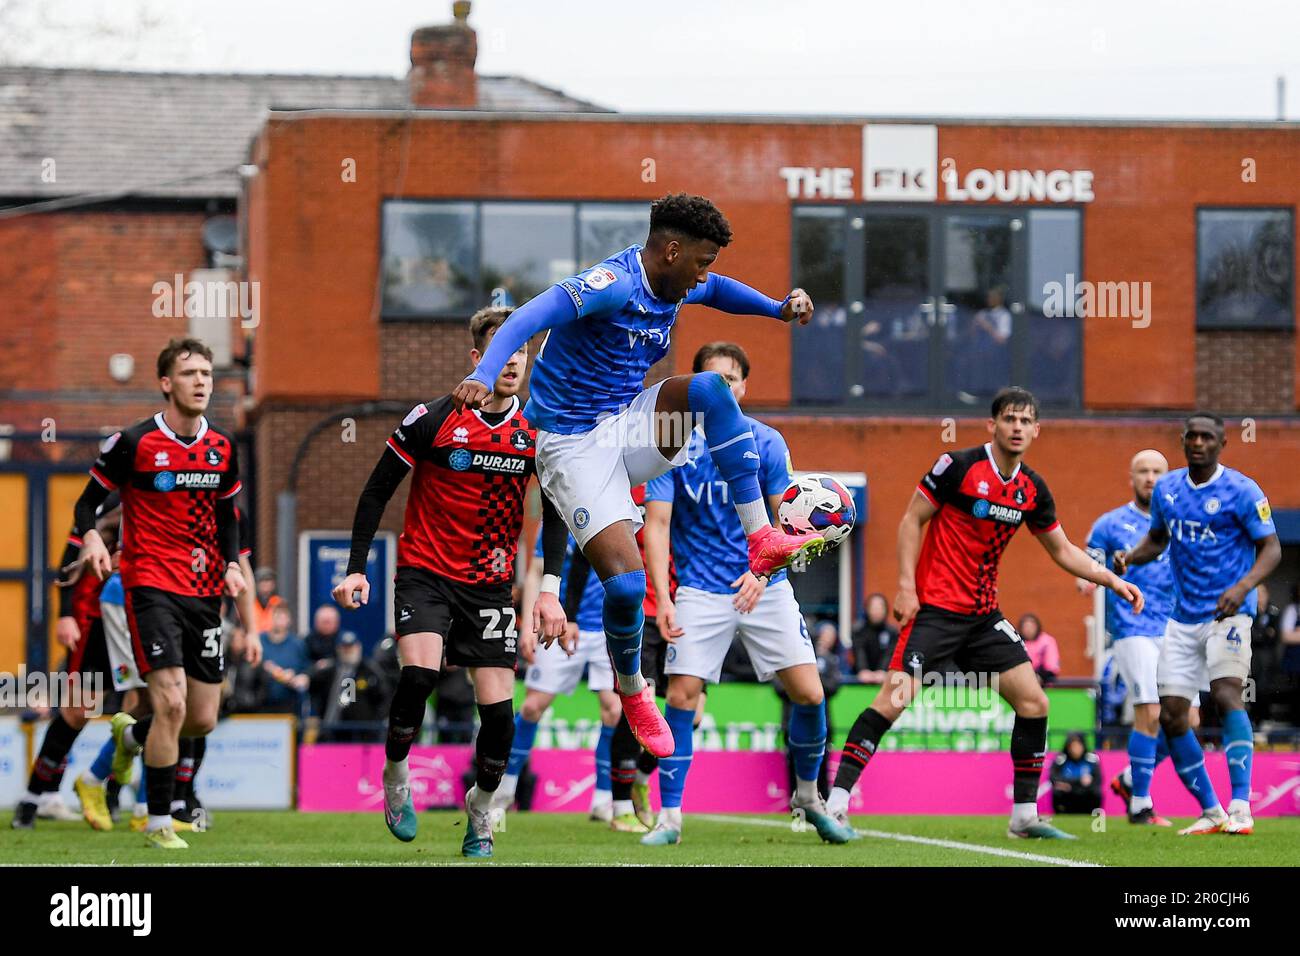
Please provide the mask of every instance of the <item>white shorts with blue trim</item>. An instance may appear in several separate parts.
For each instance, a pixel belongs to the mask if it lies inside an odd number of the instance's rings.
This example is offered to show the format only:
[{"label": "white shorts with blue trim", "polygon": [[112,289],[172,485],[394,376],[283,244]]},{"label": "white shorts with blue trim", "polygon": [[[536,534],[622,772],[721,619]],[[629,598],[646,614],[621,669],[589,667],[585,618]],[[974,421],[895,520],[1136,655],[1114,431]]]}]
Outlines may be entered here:
[{"label": "white shorts with blue trim", "polygon": [[725,657],[734,637],[739,636],[743,642],[760,681],[769,681],[777,672],[799,664],[816,664],[816,658],[803,616],[788,579],[767,586],[755,609],[743,615],[733,607],[733,594],[719,594],[687,587],[678,587],[675,600],[677,625],[684,633],[666,647],[665,670],[666,675],[680,674],[694,676],[713,684],[719,680]]},{"label": "white shorts with blue trim", "polygon": [[1193,700],[1200,689],[1219,679],[1232,677],[1244,680],[1249,677],[1251,661],[1251,618],[1245,614],[1237,614],[1222,620],[1186,624],[1172,620],[1168,621],[1158,666],[1158,688],[1160,696],[1175,696]]},{"label": "white shorts with blue trim", "polygon": [[559,511],[581,549],[599,532],[622,519],[631,521],[636,531],[644,524],[641,510],[632,500],[631,489],[687,461],[690,430],[684,432],[682,449],[671,461],[665,458],[655,443],[655,409],[661,382],[642,390],[626,409],[599,422],[591,431],[575,434],[558,434],[539,429],[536,446],[536,466],[540,485]]},{"label": "white shorts with blue trim", "polygon": [[572,693],[578,687],[583,671],[587,667],[587,685],[592,692],[612,690],[614,686],[613,672],[606,648],[604,631],[579,631],[577,646],[573,655],[569,656],[562,648],[558,640],[546,647],[538,643],[534,658],[525,675],[525,685],[528,689],[556,695]]}]

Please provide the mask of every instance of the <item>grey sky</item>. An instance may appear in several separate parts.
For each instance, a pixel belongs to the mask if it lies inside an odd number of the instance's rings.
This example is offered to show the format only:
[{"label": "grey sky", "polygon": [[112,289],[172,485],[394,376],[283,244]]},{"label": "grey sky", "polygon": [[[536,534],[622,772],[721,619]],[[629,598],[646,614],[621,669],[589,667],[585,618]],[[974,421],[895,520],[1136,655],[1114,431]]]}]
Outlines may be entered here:
[{"label": "grey sky", "polygon": [[[780,2],[776,0],[661,0],[651,3],[562,0],[475,0],[470,22],[479,31],[479,72],[517,74],[623,111],[833,113],[927,115],[1172,117],[1273,119],[1276,75],[1288,75],[1290,118],[1300,117],[1300,4],[1279,0],[1242,4],[1196,0],[1098,0],[1094,2],[933,0]],[[50,65],[92,65],[106,68],[403,75],[409,64],[409,37],[413,27],[450,21],[450,0],[319,0],[312,2],[257,0],[0,0],[0,9],[17,7],[29,24],[19,60]],[[66,22],[112,21],[130,27],[142,8],[160,20],[144,40],[68,38]]]}]

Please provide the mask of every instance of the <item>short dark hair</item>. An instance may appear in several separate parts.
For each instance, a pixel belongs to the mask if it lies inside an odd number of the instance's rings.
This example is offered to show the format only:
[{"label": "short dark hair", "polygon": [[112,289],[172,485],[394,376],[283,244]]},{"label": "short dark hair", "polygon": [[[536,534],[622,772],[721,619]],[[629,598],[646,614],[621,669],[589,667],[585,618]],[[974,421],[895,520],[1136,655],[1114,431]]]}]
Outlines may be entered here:
[{"label": "short dark hair", "polygon": [[1188,416],[1184,421],[1184,433],[1189,428],[1192,421],[1196,419],[1202,419],[1212,421],[1216,426],[1221,435],[1225,430],[1224,421],[1221,416],[1211,412],[1199,411]]},{"label": "short dark hair", "polygon": [[991,417],[997,419],[1004,409],[1029,408],[1034,420],[1038,420],[1040,410],[1038,400],[1029,390],[1019,386],[1008,386],[999,390],[995,395],[991,404]]},{"label": "short dark hair", "polygon": [[490,333],[501,326],[513,311],[512,307],[492,306],[477,310],[469,320],[469,330],[473,340],[474,348],[480,352],[484,351],[487,339]]},{"label": "short dark hair", "polygon": [[694,357],[692,369],[696,373],[704,372],[704,366],[713,358],[728,358],[735,361],[741,372],[742,379],[747,379],[750,372],[750,364],[745,352],[738,344],[721,341],[706,344],[700,347]]},{"label": "short dark hair", "polygon": [[213,361],[213,354],[210,348],[199,339],[190,337],[171,339],[167,345],[160,353],[157,360],[157,377],[161,378],[169,376],[176,360],[186,355],[199,355],[211,362]]},{"label": "short dark hair", "polygon": [[661,233],[674,233],[696,239],[712,241],[721,247],[727,246],[732,240],[731,228],[726,218],[708,198],[683,193],[667,195],[651,204],[649,233],[651,237]]}]

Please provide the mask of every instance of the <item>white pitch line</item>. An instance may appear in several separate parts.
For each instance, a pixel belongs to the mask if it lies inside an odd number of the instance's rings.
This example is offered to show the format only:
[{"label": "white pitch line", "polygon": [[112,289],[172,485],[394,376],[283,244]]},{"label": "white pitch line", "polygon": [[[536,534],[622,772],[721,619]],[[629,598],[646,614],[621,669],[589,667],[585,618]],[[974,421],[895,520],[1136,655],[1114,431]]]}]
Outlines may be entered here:
[{"label": "white pitch line", "polygon": [[[858,834],[867,837],[919,844],[1014,859],[1062,866],[1095,868],[1103,865],[1087,861],[1073,860],[1038,854],[1020,852],[1003,848],[875,830],[855,829]],[[788,829],[791,824],[779,821],[720,815],[697,815],[693,818],[718,822],[774,827]]]}]

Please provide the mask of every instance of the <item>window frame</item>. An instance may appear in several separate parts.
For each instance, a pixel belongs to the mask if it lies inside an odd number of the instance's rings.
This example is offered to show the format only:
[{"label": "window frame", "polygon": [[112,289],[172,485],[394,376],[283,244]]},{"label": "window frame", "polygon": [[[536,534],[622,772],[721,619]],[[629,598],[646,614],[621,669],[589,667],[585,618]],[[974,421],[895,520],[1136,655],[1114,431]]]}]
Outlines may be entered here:
[{"label": "window frame", "polygon": [[486,206],[509,205],[569,205],[573,228],[572,258],[575,263],[575,271],[580,271],[596,263],[583,263],[580,258],[582,209],[587,206],[626,206],[646,209],[647,217],[651,200],[646,199],[538,197],[491,197],[443,196],[433,197],[383,196],[380,201],[377,282],[380,323],[416,322],[421,323],[464,322],[469,316],[465,311],[437,311],[391,310],[385,305],[384,268],[387,249],[387,235],[384,225],[385,210],[390,206],[447,206],[468,203],[473,209],[473,286],[477,289],[482,280],[484,247],[482,210]]},{"label": "window frame", "polygon": [[[1296,217],[1294,205],[1278,204],[1259,205],[1197,204],[1193,209],[1194,248],[1193,291],[1194,332],[1291,332],[1296,330]],[[1290,219],[1290,231],[1292,246],[1290,261],[1291,271],[1287,299],[1290,311],[1289,322],[1242,325],[1234,323],[1217,323],[1203,320],[1200,300],[1202,237],[1200,216],[1202,212],[1259,213],[1285,213]]]}]

